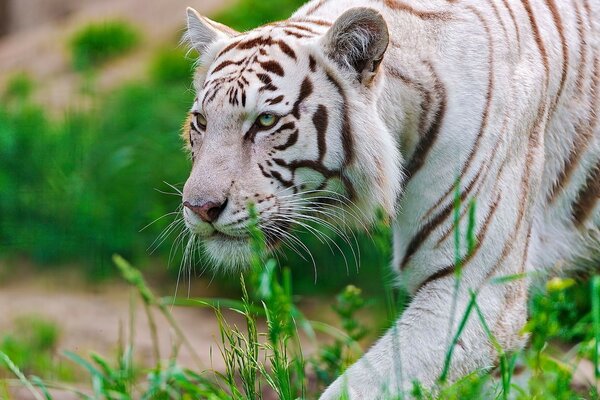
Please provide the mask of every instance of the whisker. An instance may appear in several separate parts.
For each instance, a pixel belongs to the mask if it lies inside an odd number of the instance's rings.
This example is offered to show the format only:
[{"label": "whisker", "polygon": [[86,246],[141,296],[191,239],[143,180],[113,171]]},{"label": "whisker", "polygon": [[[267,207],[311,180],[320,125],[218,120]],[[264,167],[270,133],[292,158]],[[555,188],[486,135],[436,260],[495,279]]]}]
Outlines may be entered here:
[{"label": "whisker", "polygon": [[184,226],[181,231],[175,239],[173,243],[169,252],[168,265],[170,266],[173,261],[174,257],[174,252],[173,250],[178,248],[180,246],[182,253],[184,249],[183,246],[183,241],[184,241],[187,234],[192,235],[194,235]]},{"label": "whisker", "polygon": [[[358,240],[354,232],[345,220],[340,218],[333,218],[338,216],[337,215],[333,215],[325,211],[317,209],[317,210],[307,207],[300,206],[295,208],[292,212],[301,211],[321,213],[324,214],[330,218],[339,221],[351,235],[354,243],[352,243],[346,232],[339,229],[327,221],[324,221],[312,215],[300,214],[296,214],[297,217],[321,223],[322,225],[336,233],[349,247],[353,254],[357,273],[360,267],[361,258],[360,247]],[[356,245],[356,253],[355,250],[354,245]]]},{"label": "whisker", "polygon": [[174,196],[179,197],[183,196],[182,195],[182,194],[178,192],[179,193],[175,193],[171,192],[163,191],[157,188],[154,188],[154,190],[162,194]]},{"label": "whisker", "polygon": [[173,189],[182,196],[183,196],[182,190],[181,190],[174,185],[169,183],[165,181],[162,182],[164,183]]},{"label": "whisker", "polygon": [[[306,217],[300,214],[298,214],[294,220],[294,216],[280,215],[273,219],[281,219],[285,222],[291,222],[299,225],[305,228],[321,241],[321,243],[326,243],[330,250],[332,254],[336,254],[331,246],[331,243],[335,246],[342,256],[344,260],[345,265],[348,275],[349,273],[349,266],[348,261],[346,256],[342,250],[336,242],[326,234],[311,226],[298,220],[298,218]],[[326,240],[321,240],[323,236]],[[355,258],[354,250],[352,250]]]},{"label": "whisker", "polygon": [[[185,272],[184,268],[186,257],[185,250],[184,252],[178,273],[175,290],[175,295],[173,301],[172,308],[174,305],[175,300],[177,297],[182,272]],[[186,231],[181,232],[173,244],[171,250],[172,252],[173,247],[182,236],[182,234],[186,232]],[[194,235],[190,232],[190,237],[188,240],[188,244],[191,239]],[[169,256],[169,266],[171,262],[171,253]]]},{"label": "whisker", "polygon": [[178,215],[181,211],[182,210],[179,210],[165,214],[160,217],[156,218],[156,219],[139,230],[138,232],[142,232],[143,231],[152,225],[161,220],[167,217],[174,215]]},{"label": "whisker", "polygon": [[277,231],[283,237],[285,237],[297,244],[307,253],[311,260],[313,265],[313,267],[315,274],[315,280],[316,278],[317,270],[316,266],[316,262],[312,254],[312,253],[306,245],[299,239],[293,235],[288,233],[284,231],[280,228],[272,225],[268,227]]},{"label": "whisker", "polygon": [[279,240],[292,250],[293,252],[305,261],[308,262],[305,256],[299,251],[294,242],[289,239],[289,234],[279,229],[279,230],[274,229],[274,227],[265,227],[263,228],[265,232],[274,233],[279,236]]},{"label": "whisker", "polygon": [[185,226],[185,222],[181,219],[177,219],[170,224],[165,229],[153,242],[147,249],[151,255],[161,246],[172,233],[174,231]]}]

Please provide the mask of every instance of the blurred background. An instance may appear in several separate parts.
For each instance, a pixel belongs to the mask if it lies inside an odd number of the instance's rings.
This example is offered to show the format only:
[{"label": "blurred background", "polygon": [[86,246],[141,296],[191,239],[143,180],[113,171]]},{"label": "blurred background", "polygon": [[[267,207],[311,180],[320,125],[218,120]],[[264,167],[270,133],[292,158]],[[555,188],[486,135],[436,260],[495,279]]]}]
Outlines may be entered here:
[{"label": "blurred background", "polygon": [[[181,226],[170,230],[180,199],[176,193],[186,179],[190,165],[178,134],[194,95],[190,88],[195,55],[179,44],[185,22],[185,8],[192,5],[203,14],[242,31],[289,15],[305,1],[301,0],[0,0],[0,347],[27,372],[73,381],[78,374],[60,360],[63,351],[111,353],[118,343],[122,326],[128,324],[130,292],[111,261],[112,254],[121,254],[141,270],[159,295],[186,297],[239,297],[239,277],[215,275],[210,266],[197,261],[191,271],[181,270],[182,246]],[[288,253],[279,255],[280,265],[292,268],[294,289],[306,314],[328,320],[332,295],[350,283],[357,283],[365,292],[382,296],[389,250],[377,246],[370,235],[350,235],[347,241],[326,232],[335,242],[325,245],[310,235],[299,233],[313,255]],[[206,364],[218,325],[211,310],[174,310]],[[143,320],[136,332],[140,357],[150,356],[150,334]],[[375,300],[368,314],[384,316],[385,310]],[[167,327],[163,346],[170,346]],[[385,228],[380,234],[387,240]]]}]

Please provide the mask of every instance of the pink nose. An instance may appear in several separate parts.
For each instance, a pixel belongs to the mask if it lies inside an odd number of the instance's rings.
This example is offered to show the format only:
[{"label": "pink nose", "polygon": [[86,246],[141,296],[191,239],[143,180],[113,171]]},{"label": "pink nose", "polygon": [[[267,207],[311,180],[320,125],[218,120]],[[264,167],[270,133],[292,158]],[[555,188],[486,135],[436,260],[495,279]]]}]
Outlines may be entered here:
[{"label": "pink nose", "polygon": [[189,209],[195,214],[203,221],[207,223],[212,223],[216,221],[222,212],[225,208],[227,204],[227,200],[220,204],[213,202],[207,202],[199,206],[192,205],[190,202],[186,201],[183,205]]}]

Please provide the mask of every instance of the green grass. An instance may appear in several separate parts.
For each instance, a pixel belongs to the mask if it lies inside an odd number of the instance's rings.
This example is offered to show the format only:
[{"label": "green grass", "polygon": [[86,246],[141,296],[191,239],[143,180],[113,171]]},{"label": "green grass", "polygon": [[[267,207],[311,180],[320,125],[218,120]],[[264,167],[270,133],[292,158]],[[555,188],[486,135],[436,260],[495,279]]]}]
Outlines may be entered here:
[{"label": "green grass", "polygon": [[[65,380],[70,380],[74,378],[73,369],[56,356],[56,347],[60,332],[55,324],[33,316],[19,318],[14,325],[14,331],[6,334],[0,338],[0,352],[4,353],[18,368],[26,374],[31,374],[50,379]],[[0,377],[7,377],[10,371],[0,364]]]},{"label": "green grass", "polygon": [[[145,399],[198,398],[221,399],[261,399],[268,393],[276,393],[278,398],[291,400],[313,396],[315,386],[320,390],[330,383],[342,369],[357,359],[361,352],[357,341],[365,336],[366,330],[356,319],[354,314],[366,305],[358,289],[349,286],[338,298],[335,309],[342,321],[341,329],[307,319],[296,305],[291,286],[291,275],[289,269],[279,270],[275,260],[267,257],[263,233],[258,229],[256,214],[250,232],[253,238],[254,255],[249,273],[241,276],[242,300],[228,300],[230,308],[243,315],[246,322],[245,328],[230,324],[224,316],[217,300],[187,299],[185,305],[213,309],[220,326],[221,340],[219,350],[227,365],[226,371],[193,372],[177,366],[176,361],[180,349],[176,347],[167,362],[159,357],[158,342],[154,342],[157,366],[145,371],[145,376],[138,376],[133,365],[134,350],[131,338],[126,346],[120,346],[116,360],[112,362],[94,353],[88,359],[70,352],[65,355],[89,376],[92,396],[86,398],[129,399],[135,395]],[[114,261],[126,281],[136,288],[147,309],[150,330],[153,330],[154,314],[159,313],[168,321],[185,351],[195,356],[193,350],[170,311],[173,299],[156,297],[149,288],[141,274],[120,256],[115,256]],[[301,345],[301,334],[316,343],[316,331],[327,333],[334,338],[333,343],[326,346],[314,357],[305,360]],[[0,352],[7,366],[13,370],[26,386],[33,388],[63,387],[55,384],[48,384],[38,379],[27,380],[20,363],[12,362],[8,353]],[[316,373],[314,383],[309,389],[309,365]],[[260,320],[265,320],[267,330],[259,333]]]},{"label": "green grass", "polygon": [[74,34],[69,44],[72,55],[72,59],[73,67],[79,71],[85,71],[97,68],[108,61],[124,54],[133,49],[140,41],[140,35],[137,30],[128,23],[124,21],[104,21],[87,25],[83,27]]}]

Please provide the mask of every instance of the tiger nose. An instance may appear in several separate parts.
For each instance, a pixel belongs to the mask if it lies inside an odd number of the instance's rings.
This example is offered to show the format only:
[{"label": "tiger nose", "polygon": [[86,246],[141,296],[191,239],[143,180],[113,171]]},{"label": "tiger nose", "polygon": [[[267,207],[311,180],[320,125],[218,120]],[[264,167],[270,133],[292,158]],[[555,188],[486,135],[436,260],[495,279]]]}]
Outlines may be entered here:
[{"label": "tiger nose", "polygon": [[216,221],[220,215],[227,205],[227,199],[225,201],[219,204],[211,201],[202,203],[201,205],[193,205],[187,201],[183,203],[184,207],[188,208],[195,214],[203,221],[207,223],[212,223]]}]

